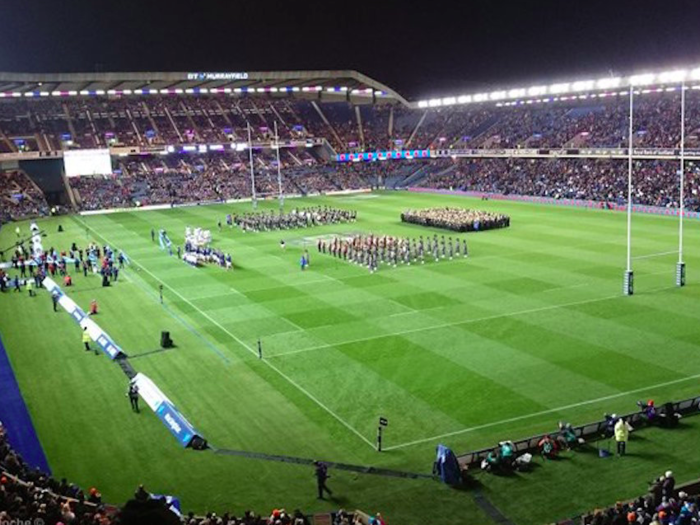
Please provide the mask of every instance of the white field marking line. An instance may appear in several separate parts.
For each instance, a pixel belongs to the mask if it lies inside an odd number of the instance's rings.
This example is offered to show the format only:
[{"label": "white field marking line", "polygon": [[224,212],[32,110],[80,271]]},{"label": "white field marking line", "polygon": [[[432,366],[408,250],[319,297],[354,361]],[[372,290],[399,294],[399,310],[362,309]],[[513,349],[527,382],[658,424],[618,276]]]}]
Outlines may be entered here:
[{"label": "white field marking line", "polygon": [[[392,318],[400,316],[410,314],[417,313],[420,311],[416,310],[411,310],[413,311],[407,311],[395,313],[388,316],[390,318]],[[423,312],[429,310],[431,309],[425,309],[427,310],[422,310],[419,312]],[[437,307],[435,308],[439,308],[441,307]]]},{"label": "white field marking line", "polygon": [[444,323],[423,327],[388,333],[376,336],[371,336],[321,345],[274,355],[269,357],[280,357],[314,351],[343,345],[369,341],[382,338],[450,327],[497,319],[517,316],[527,314],[541,312],[574,306],[598,302],[624,297],[618,294],[605,297],[585,300],[541,307],[506,313],[496,314],[467,320]]},{"label": "white field marking line", "polygon": [[[273,370],[329,414],[373,449],[375,449],[375,445],[363,435],[324,404],[270,362],[263,358],[262,362]],[[215,325],[246,349],[257,357],[257,351],[251,347],[216,321],[169,285],[163,281],[142,265],[138,264],[136,260],[132,259],[141,269],[147,273],[158,282],[166,287]],[[98,234],[112,246],[117,247],[102,235]]]},{"label": "white field marking line", "polygon": [[516,422],[536,417],[579,407],[647,391],[677,384],[700,378],[700,374],[695,375],[626,391],[559,407],[493,422],[431,437],[388,447],[384,447],[384,450],[393,450],[407,447],[453,436],[493,427],[504,424]]},{"label": "white field marking line", "polygon": [[228,297],[234,295],[238,295],[234,293],[218,293],[216,294],[212,294],[190,298],[189,300],[196,301],[204,300],[222,297]]},{"label": "white field marking line", "polygon": [[674,254],[678,254],[677,250],[673,251],[663,252],[661,252],[640,256],[632,257],[633,260],[652,258],[662,256]]}]

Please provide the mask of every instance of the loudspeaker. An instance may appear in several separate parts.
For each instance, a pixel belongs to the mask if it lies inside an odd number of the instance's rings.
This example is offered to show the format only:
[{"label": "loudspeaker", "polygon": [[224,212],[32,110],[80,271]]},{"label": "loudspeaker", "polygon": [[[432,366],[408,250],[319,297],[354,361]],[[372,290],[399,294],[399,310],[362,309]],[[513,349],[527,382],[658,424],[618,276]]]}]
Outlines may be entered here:
[{"label": "loudspeaker", "polygon": [[195,436],[190,443],[190,447],[195,450],[205,450],[209,448],[208,443],[207,441],[199,436]]},{"label": "loudspeaker", "polygon": [[161,347],[164,348],[170,348],[173,346],[173,342],[168,331],[162,331],[161,334]]}]

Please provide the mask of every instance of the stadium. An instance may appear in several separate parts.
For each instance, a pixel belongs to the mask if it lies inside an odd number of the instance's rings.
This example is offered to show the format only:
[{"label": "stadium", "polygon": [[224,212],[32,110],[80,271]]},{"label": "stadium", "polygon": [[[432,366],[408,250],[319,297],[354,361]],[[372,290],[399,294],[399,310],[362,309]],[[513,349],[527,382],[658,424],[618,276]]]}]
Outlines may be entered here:
[{"label": "stadium", "polygon": [[691,523],[699,518],[700,356],[700,236],[700,66],[689,66],[514,83],[433,98],[413,98],[361,72],[350,70],[39,73],[0,73],[0,525],[7,523],[373,524]]}]

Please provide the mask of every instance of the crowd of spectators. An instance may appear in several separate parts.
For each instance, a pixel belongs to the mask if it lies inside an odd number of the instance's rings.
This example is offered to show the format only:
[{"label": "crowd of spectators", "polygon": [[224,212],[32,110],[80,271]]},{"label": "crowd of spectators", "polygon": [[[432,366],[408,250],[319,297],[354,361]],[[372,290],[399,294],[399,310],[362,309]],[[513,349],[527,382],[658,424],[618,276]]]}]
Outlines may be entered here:
[{"label": "crowd of spectators", "polygon": [[63,479],[58,481],[27,465],[20,456],[13,451],[8,441],[5,429],[0,422],[0,522],[5,523],[36,522],[32,520],[40,519],[47,525],[62,523],[69,525],[108,525],[112,522],[110,517],[114,509],[109,509],[102,503],[100,491],[93,487],[87,492]]},{"label": "crowd of spectators", "polygon": [[[261,515],[249,510],[236,514],[229,512],[219,515],[210,512],[204,516],[197,516],[192,512],[180,516],[170,510],[172,503],[163,498],[155,498],[142,486],[137,487],[133,498],[121,508],[105,504],[98,489],[93,487],[86,491],[64,479],[57,480],[30,466],[10,446],[5,428],[0,422],[0,523],[41,523],[45,525],[126,525],[137,523],[184,525],[309,525],[311,520],[300,510],[288,511],[282,508],[272,510],[269,514]],[[333,525],[385,524],[381,515],[371,517],[361,512],[349,513],[342,510],[330,514]]]},{"label": "crowd of spectators", "polygon": [[[628,168],[627,161],[608,159],[536,159],[511,158],[474,158],[454,160],[455,168],[449,171],[430,174],[420,182],[420,186],[431,188],[513,195],[526,195],[559,199],[578,199],[623,204],[627,202]],[[677,161],[659,160],[638,160],[633,163],[633,203],[662,207],[677,207],[680,199]],[[685,205],[688,210],[700,211],[700,199],[698,187],[700,183],[700,167],[689,161],[686,166],[685,187]]]},{"label": "crowd of spectators", "polygon": [[23,217],[34,217],[49,214],[49,207],[44,195],[41,191],[30,179],[24,172],[17,170],[13,170],[4,172],[0,171],[0,223],[8,222],[12,220],[16,220]]},{"label": "crowd of spectators", "polygon": [[587,525],[689,525],[696,523],[700,520],[700,515],[699,511],[700,499],[697,495],[693,496],[681,490],[676,490],[676,483],[672,470],[652,481],[647,494],[629,502],[619,502],[607,509],[597,509],[590,514],[583,517],[582,524]]},{"label": "crowd of spectators", "polygon": [[[252,197],[252,189],[249,163],[235,152],[225,153],[212,152],[207,154],[158,156],[141,156],[134,160],[123,160],[113,175],[70,177],[69,182],[80,210],[88,210],[141,206],[157,204],[177,204],[247,198]],[[311,194],[342,190],[370,188],[378,184],[381,179],[401,167],[401,162],[343,165],[332,163],[324,164],[306,159],[301,165],[297,156],[293,160],[290,153],[281,158],[282,191],[286,194]],[[255,152],[255,189],[257,198],[275,196],[279,193],[279,185],[276,158]]]},{"label": "crowd of spectators", "polygon": [[302,139],[312,136],[326,136],[329,130],[312,117],[315,113],[309,101],[293,99],[268,99],[260,97],[154,95],[150,97],[81,97],[60,99],[14,100],[0,100],[0,137],[6,136],[8,140],[0,140],[0,153],[16,151],[21,149],[46,151],[66,149],[117,146],[152,146],[172,144],[231,142],[247,141],[249,125],[253,140],[272,140],[274,136],[274,122],[278,124],[278,133],[281,140]]},{"label": "crowd of spectators", "polygon": [[[628,98],[620,95],[503,107],[497,107],[494,103],[418,109],[378,104],[355,106],[347,102],[312,102],[304,99],[249,96],[194,95],[189,96],[156,95],[147,97],[81,97],[65,99],[12,99],[0,101],[0,134],[8,138],[0,141],[0,152],[18,150],[47,150],[102,147],[113,145],[135,146],[246,141],[249,125],[255,141],[273,140],[275,121],[281,139],[325,138],[338,152],[396,149],[624,147],[628,139]],[[638,147],[667,148],[678,147],[680,140],[680,91],[674,90],[641,94],[635,98],[634,141]],[[688,90],[686,100],[686,147],[697,147],[700,128],[700,91]]]},{"label": "crowd of spectators", "polygon": [[[315,102],[292,98],[202,95],[193,96],[157,95],[150,97],[81,97],[61,99],[0,99],[0,145],[3,150],[44,150],[127,145],[135,146],[246,141],[249,125],[255,140],[272,141],[275,122],[281,139],[325,138],[338,151],[390,149],[462,149],[626,147],[628,112],[627,98],[621,95],[504,107],[482,104],[420,109],[378,104],[355,107],[347,102]],[[252,196],[248,153],[226,149],[213,155],[195,153],[122,159],[113,176],[71,178],[78,207],[83,210],[244,198]],[[529,159],[482,158],[453,161],[431,159],[421,186],[622,203],[626,201],[626,166],[624,161],[584,159]],[[392,187],[420,168],[406,161],[335,164],[309,148],[282,148],[280,163],[284,193],[307,194],[382,186]],[[637,147],[676,148],[680,140],[679,110],[680,96],[678,89],[656,93],[646,93],[635,98],[634,140]],[[636,161],[634,203],[671,207],[678,205],[676,168],[671,161]],[[2,175],[0,220],[49,213],[45,198],[29,178],[16,170]],[[272,196],[279,191],[275,150],[255,149],[254,158],[256,174],[255,191],[258,196]],[[686,96],[686,147],[700,147],[700,90],[690,89]],[[690,209],[700,209],[700,199],[697,194],[698,169],[689,162],[685,205]]]}]

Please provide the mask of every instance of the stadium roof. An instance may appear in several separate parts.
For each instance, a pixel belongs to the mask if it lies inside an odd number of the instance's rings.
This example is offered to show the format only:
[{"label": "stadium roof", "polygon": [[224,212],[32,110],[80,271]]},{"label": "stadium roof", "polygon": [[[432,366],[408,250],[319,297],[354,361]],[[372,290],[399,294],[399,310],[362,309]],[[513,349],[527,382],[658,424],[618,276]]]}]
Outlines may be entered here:
[{"label": "stadium roof", "polygon": [[409,104],[402,96],[387,86],[356,71],[350,70],[327,70],[319,71],[243,72],[180,72],[42,73],[0,73],[0,98],[16,97],[141,94],[218,93],[245,93],[290,94],[294,96],[327,100],[340,100],[349,99],[356,103],[388,102]]}]

